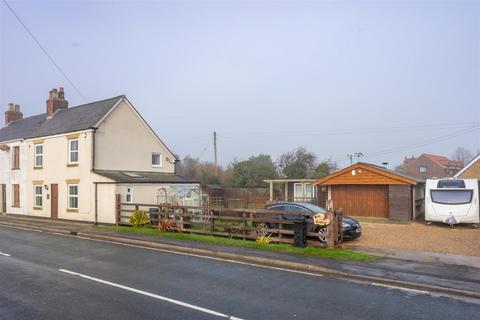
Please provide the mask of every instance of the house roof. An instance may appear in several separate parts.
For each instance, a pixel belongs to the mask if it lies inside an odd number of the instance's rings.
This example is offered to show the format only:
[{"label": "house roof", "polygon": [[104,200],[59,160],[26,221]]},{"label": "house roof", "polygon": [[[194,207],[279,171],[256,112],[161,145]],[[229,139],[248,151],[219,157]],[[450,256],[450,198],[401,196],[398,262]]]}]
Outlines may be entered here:
[{"label": "house roof", "polygon": [[318,180],[313,184],[318,185],[325,184],[329,184],[329,181],[346,173],[354,169],[361,168],[367,169],[375,173],[388,179],[406,184],[416,185],[418,183],[425,182],[423,180],[413,177],[388,169],[384,167],[373,164],[359,162],[345,168],[337,171],[321,179]]},{"label": "house roof", "polygon": [[113,180],[118,183],[180,183],[198,183],[197,181],[189,180],[179,175],[172,173],[147,172],[135,171],[109,170],[95,170],[94,172],[109,179]]},{"label": "house roof", "polygon": [[424,156],[437,164],[442,167],[447,167],[453,165],[457,165],[461,166],[463,165],[461,161],[457,160],[451,160],[444,156],[429,154],[423,154],[423,156]]},{"label": "house roof", "polygon": [[458,172],[454,177],[458,178],[461,174],[462,174],[468,169],[475,163],[479,161],[480,161],[480,154],[474,158]]},{"label": "house roof", "polygon": [[95,126],[120,100],[127,98],[123,95],[107,99],[60,110],[55,113],[54,116],[48,119],[46,113],[25,118],[11,123],[0,130],[0,141],[6,141],[39,137],[84,130]]},{"label": "house roof", "polygon": [[263,181],[267,183],[271,183],[269,182],[276,183],[286,183],[290,182],[303,183],[301,182],[305,183],[317,181],[314,179],[264,179]]}]

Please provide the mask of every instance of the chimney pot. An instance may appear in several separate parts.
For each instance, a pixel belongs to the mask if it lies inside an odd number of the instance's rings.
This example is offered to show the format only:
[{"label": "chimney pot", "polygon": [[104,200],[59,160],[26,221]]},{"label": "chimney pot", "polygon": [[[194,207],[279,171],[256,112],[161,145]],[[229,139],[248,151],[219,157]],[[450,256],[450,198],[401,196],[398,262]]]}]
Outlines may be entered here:
[{"label": "chimney pot", "polygon": [[12,103],[10,103],[9,102],[7,111],[5,111],[5,125],[7,125],[14,121],[17,121],[23,119],[23,115],[21,111],[20,113],[20,105]]},{"label": "chimney pot", "polygon": [[68,107],[68,102],[69,101],[65,100],[63,87],[59,87],[58,91],[56,88],[55,88],[50,91],[48,100],[46,101],[47,107],[47,118],[52,118],[55,113],[56,112],[61,109],[67,109]]}]

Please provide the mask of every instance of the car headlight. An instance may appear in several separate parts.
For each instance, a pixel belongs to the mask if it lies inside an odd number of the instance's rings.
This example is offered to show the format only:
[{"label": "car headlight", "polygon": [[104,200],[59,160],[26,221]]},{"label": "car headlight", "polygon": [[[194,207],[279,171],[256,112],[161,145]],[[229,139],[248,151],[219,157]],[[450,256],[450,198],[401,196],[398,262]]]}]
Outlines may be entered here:
[{"label": "car headlight", "polygon": [[350,225],[344,222],[342,222],[342,226],[343,228],[347,228],[351,226]]}]

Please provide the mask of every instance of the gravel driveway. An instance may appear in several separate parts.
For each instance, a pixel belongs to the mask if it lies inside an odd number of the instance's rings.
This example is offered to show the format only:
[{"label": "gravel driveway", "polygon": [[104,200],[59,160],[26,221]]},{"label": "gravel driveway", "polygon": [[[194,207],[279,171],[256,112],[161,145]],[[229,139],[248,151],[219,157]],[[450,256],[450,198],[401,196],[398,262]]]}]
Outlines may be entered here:
[{"label": "gravel driveway", "polygon": [[374,222],[366,221],[362,218],[358,218],[362,227],[362,234],[361,238],[350,245],[358,245],[363,247],[386,248],[426,251],[442,253],[456,254],[474,256],[480,256],[480,228],[473,229],[471,225],[465,225],[457,226],[453,229],[446,225],[442,224],[437,224],[427,225],[423,222],[396,223],[382,222]]}]

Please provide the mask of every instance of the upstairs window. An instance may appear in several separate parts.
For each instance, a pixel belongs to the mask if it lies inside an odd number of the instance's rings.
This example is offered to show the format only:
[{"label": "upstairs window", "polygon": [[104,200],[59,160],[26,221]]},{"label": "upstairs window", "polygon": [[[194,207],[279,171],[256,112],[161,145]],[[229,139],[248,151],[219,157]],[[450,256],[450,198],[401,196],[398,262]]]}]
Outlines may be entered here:
[{"label": "upstairs window", "polygon": [[12,169],[19,169],[20,167],[20,147],[18,146],[14,146],[12,149]]},{"label": "upstairs window", "polygon": [[419,172],[422,173],[426,173],[427,171],[427,167],[425,166],[420,166],[419,168]]},{"label": "upstairs window", "polygon": [[43,144],[36,144],[35,147],[35,167],[42,167],[43,165]]},{"label": "upstairs window", "polygon": [[152,167],[162,167],[162,157],[160,153],[152,153],[151,161]]},{"label": "upstairs window", "polygon": [[69,163],[78,163],[78,140],[76,139],[71,139],[73,140],[69,140]]}]

